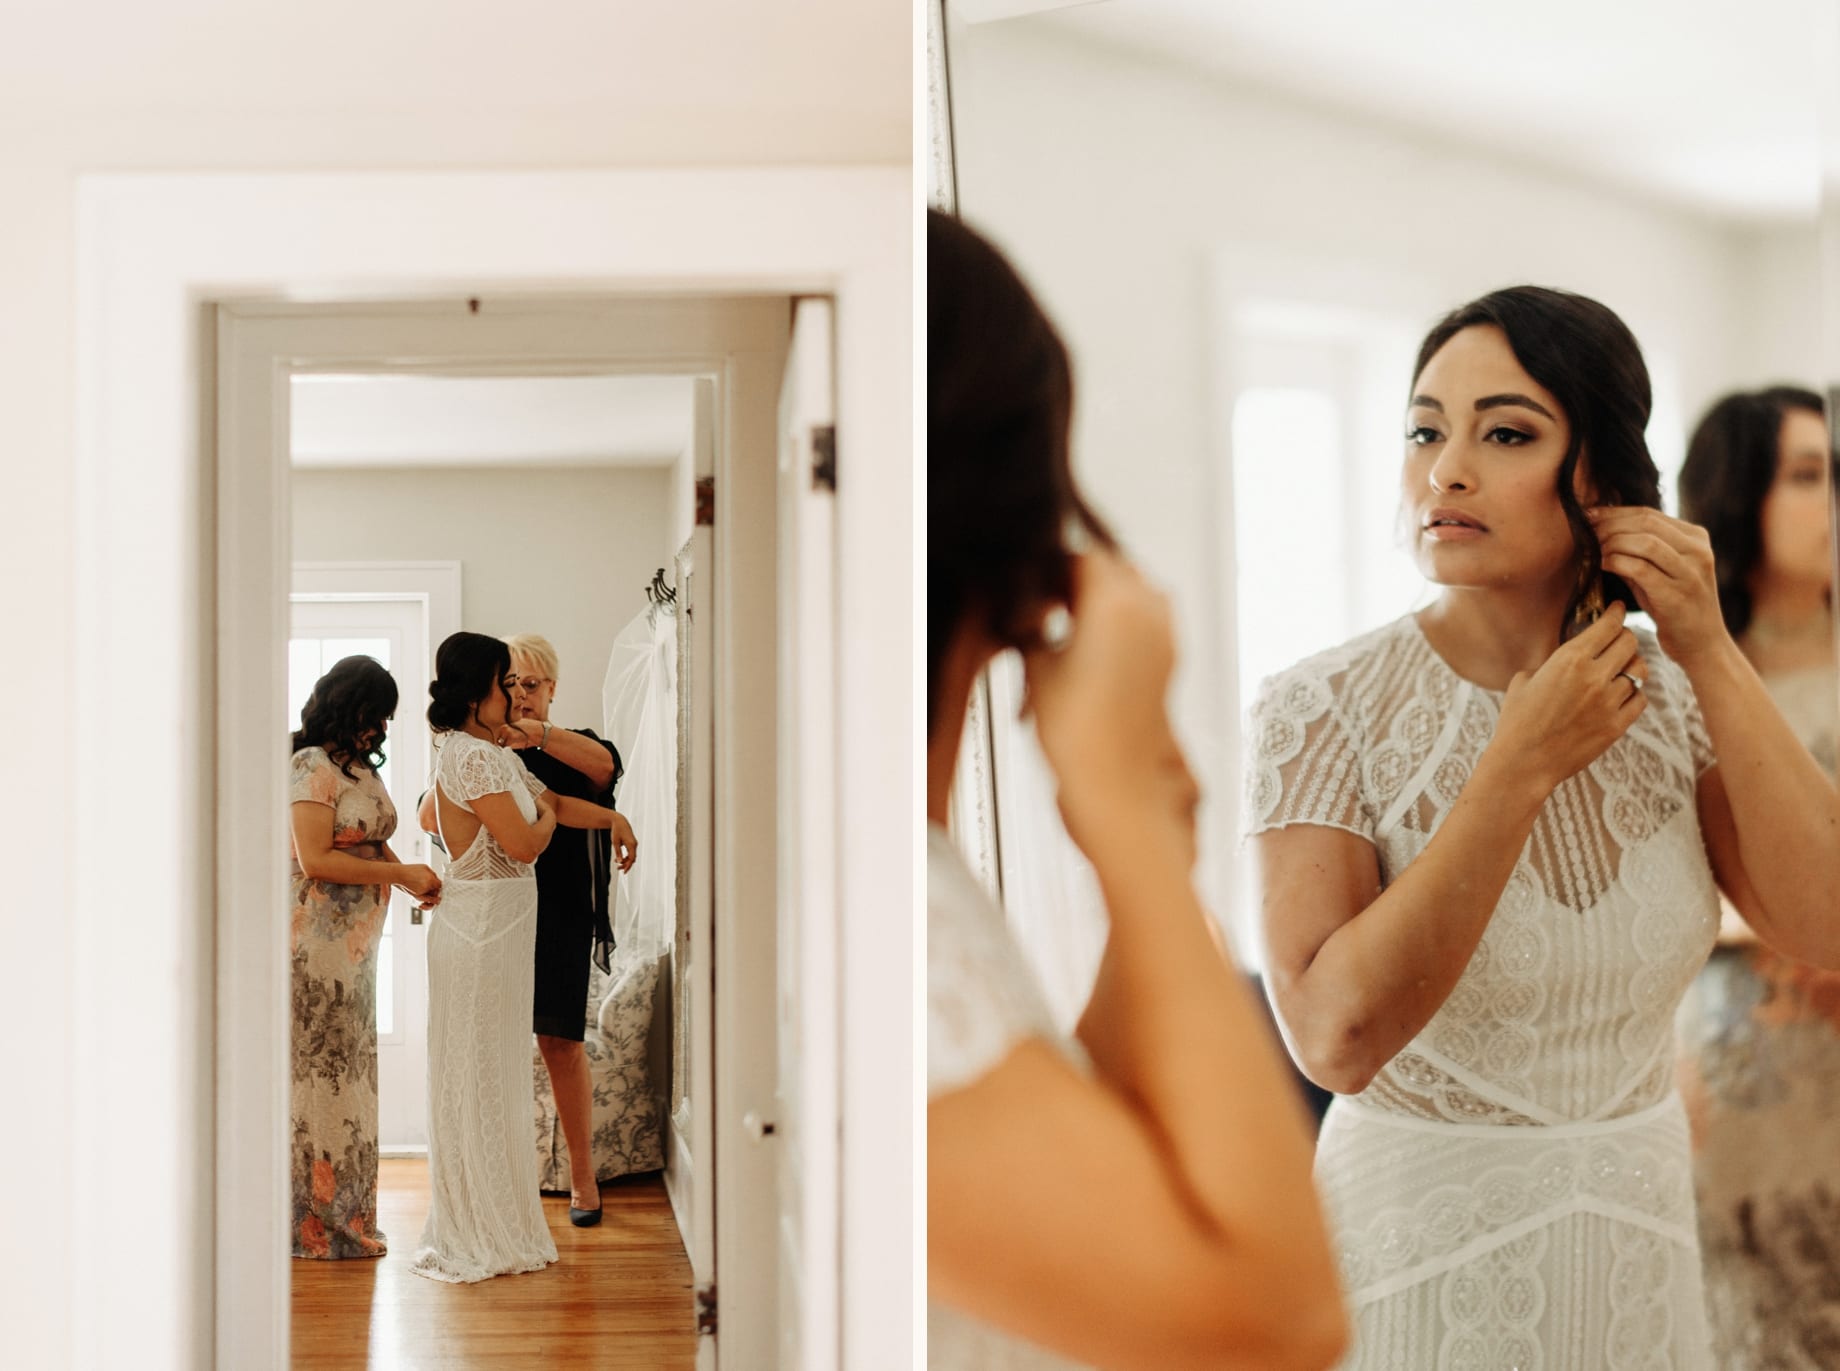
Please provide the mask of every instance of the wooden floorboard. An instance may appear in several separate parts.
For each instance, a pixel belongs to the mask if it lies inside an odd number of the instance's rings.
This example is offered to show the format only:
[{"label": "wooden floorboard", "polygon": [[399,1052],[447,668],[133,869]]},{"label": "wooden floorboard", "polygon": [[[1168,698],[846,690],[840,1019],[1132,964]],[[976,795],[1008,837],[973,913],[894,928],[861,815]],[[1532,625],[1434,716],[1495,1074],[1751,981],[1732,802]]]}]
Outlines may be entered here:
[{"label": "wooden floorboard", "polygon": [[566,1197],[544,1197],[543,1204],[560,1260],[541,1272],[499,1277],[471,1285],[447,1284],[412,1275],[407,1268],[428,1207],[427,1169],[424,1161],[386,1160],[380,1164],[379,1221],[391,1248],[381,1260],[292,1261],[292,1371],[497,1371],[501,1368],[607,1368],[613,1371],[693,1371],[696,1347],[691,1274],[660,1176],[626,1178],[603,1186],[604,1221],[595,1228],[577,1229],[568,1223]]}]

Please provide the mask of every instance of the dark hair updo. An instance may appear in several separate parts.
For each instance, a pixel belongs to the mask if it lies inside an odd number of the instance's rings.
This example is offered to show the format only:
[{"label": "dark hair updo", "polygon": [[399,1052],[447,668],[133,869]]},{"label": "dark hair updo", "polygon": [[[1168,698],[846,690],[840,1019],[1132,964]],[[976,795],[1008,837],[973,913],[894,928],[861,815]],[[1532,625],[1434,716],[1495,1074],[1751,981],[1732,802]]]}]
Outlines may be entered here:
[{"label": "dark hair updo", "polygon": [[1644,436],[1652,405],[1650,378],[1636,338],[1614,311],[1587,297],[1558,289],[1523,285],[1495,291],[1452,311],[1434,326],[1421,345],[1412,377],[1415,384],[1434,355],[1464,328],[1491,325],[1501,329],[1519,363],[1533,379],[1557,399],[1570,425],[1570,441],[1557,474],[1557,493],[1578,551],[1578,577],[1561,622],[1561,636],[1569,633],[1576,611],[1601,575],[1605,606],[1619,601],[1631,609],[1639,608],[1632,590],[1620,577],[1602,573],[1602,548],[1573,488],[1574,477],[1581,455],[1603,503],[1661,508],[1659,474]]},{"label": "dark hair updo", "polygon": [[943,658],[952,639],[968,619],[1004,647],[1034,646],[1031,614],[1072,594],[1068,526],[1080,528],[1107,547],[1114,541],[1075,488],[1070,466],[1069,439],[1073,392],[1068,354],[1055,330],[1011,265],[989,242],[950,216],[929,210],[927,228],[928,318],[928,728],[934,727]]},{"label": "dark hair updo", "polygon": [[1821,395],[1800,387],[1778,386],[1754,392],[1740,392],[1725,396],[1713,405],[1694,430],[1678,483],[1682,518],[1707,529],[1715,555],[1718,595],[1726,628],[1734,637],[1747,631],[1754,611],[1749,579],[1763,558],[1762,507],[1777,475],[1782,427],[1789,412],[1800,409],[1825,417]]},{"label": "dark hair updo", "polygon": [[431,701],[426,715],[431,728],[439,733],[464,729],[477,704],[490,697],[495,687],[500,687],[511,668],[510,649],[500,638],[463,631],[452,634],[440,644],[436,654],[436,677],[430,684]]},{"label": "dark hair updo", "polygon": [[[353,762],[378,770],[386,760],[381,744],[388,720],[398,706],[399,694],[396,682],[387,669],[368,655],[353,655],[340,659],[316,682],[302,710],[301,726],[292,736],[292,752],[315,746],[323,748],[348,778],[357,779],[352,769]],[[369,744],[363,740],[371,733],[378,735]]]}]

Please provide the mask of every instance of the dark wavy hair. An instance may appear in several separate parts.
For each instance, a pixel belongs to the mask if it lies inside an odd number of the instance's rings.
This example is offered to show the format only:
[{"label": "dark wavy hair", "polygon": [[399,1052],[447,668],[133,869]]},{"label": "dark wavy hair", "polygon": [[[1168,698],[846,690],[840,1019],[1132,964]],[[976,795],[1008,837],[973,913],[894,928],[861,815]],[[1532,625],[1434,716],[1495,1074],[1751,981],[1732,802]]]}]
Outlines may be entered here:
[{"label": "dark wavy hair", "polygon": [[1005,647],[1035,646],[1031,615],[1045,604],[1066,603],[1071,594],[1070,526],[1079,528],[1102,546],[1115,541],[1078,492],[1071,473],[1069,442],[1073,389],[1068,353],[1052,325],[1010,263],[985,239],[950,216],[929,210],[927,226],[928,322],[928,728],[934,727],[944,655],[953,637],[969,619]]},{"label": "dark wavy hair", "polygon": [[[354,761],[376,772],[387,760],[381,746],[388,721],[398,705],[399,693],[394,677],[380,663],[366,655],[352,655],[339,660],[317,681],[302,710],[301,728],[292,735],[292,752],[315,746],[322,747],[347,776],[356,780],[352,767]],[[375,729],[379,735],[375,744],[366,748],[361,738]]]},{"label": "dark wavy hair", "polygon": [[431,701],[426,715],[431,728],[438,732],[456,731],[465,727],[474,706],[490,696],[495,685],[501,685],[511,668],[510,650],[504,641],[487,635],[463,631],[452,634],[440,644],[436,654],[436,677],[429,685]]},{"label": "dark wavy hair", "polygon": [[1602,572],[1602,549],[1573,488],[1574,474],[1582,457],[1604,503],[1661,508],[1659,473],[1644,436],[1652,405],[1650,378],[1636,338],[1613,311],[1586,296],[1551,288],[1521,285],[1489,293],[1452,311],[1435,325],[1421,344],[1413,374],[1414,383],[1439,349],[1464,328],[1491,325],[1501,329],[1521,367],[1558,400],[1570,424],[1570,440],[1557,475],[1557,492],[1579,556],[1577,581],[1565,609],[1560,636],[1569,636],[1577,609],[1601,575],[1605,607],[1619,601],[1632,610],[1638,608],[1633,592],[1621,578]]},{"label": "dark wavy hair", "polygon": [[1720,606],[1728,632],[1735,636],[1747,630],[1754,612],[1749,580],[1763,556],[1762,505],[1777,476],[1782,428],[1790,411],[1805,410],[1826,418],[1821,396],[1813,390],[1787,385],[1726,395],[1711,407],[1694,430],[1677,484],[1682,517],[1707,529],[1714,549]]}]

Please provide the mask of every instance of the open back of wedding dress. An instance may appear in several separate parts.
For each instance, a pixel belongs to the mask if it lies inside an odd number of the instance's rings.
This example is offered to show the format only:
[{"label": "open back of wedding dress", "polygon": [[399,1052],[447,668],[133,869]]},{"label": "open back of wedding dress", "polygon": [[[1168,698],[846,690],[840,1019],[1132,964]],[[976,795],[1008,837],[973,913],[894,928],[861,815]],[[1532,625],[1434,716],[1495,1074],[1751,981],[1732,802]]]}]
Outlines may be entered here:
[{"label": "open back of wedding dress", "polygon": [[[1624,736],[1549,798],[1463,977],[1437,1014],[1358,1096],[1336,1098],[1323,1125],[1316,1174],[1337,1238],[1357,1339],[1346,1366],[1479,1371],[1705,1371],[1710,1368],[1685,1117],[1673,1085],[1673,1012],[1714,942],[1718,902],[1698,826],[1695,782],[1714,763],[1690,685],[1646,630],[1636,630],[1649,675],[1649,707]],[[1503,696],[1458,678],[1409,616],[1267,680],[1253,712],[1246,812],[1251,833],[1302,823],[1345,829],[1374,844],[1384,886],[1422,851],[1449,811],[1495,729]]]},{"label": "open back of wedding dress", "polygon": [[[430,1210],[411,1269],[418,1274],[449,1282],[470,1282],[501,1274],[537,1270],[558,1258],[541,1209],[533,1134],[531,1031],[537,897],[533,865],[513,860],[482,823],[471,843],[449,865],[427,939]],[[464,733],[447,733],[435,767],[441,794],[462,810],[483,795],[509,791],[526,822],[535,822],[535,797],[544,790],[515,754]]]}]

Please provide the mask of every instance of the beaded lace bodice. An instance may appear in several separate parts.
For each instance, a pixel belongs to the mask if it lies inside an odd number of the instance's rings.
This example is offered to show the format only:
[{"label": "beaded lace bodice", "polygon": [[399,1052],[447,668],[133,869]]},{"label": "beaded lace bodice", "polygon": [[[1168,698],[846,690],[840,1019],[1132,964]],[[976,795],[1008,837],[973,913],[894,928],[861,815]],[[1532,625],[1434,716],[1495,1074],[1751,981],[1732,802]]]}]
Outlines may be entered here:
[{"label": "beaded lace bodice", "polygon": [[[1649,674],[1649,706],[1628,732],[1588,767],[1559,786],[1542,809],[1481,941],[1454,991],[1419,1035],[1380,1072],[1359,1099],[1395,1114],[1460,1123],[1559,1124],[1620,1118],[1664,1099],[1672,1081],[1672,1018],[1676,1005],[1712,947],[1719,907],[1697,820],[1696,781],[1715,762],[1690,684],[1647,629],[1635,629]],[[1307,660],[1264,682],[1253,711],[1245,813],[1251,834],[1302,822],[1345,829],[1374,844],[1384,886],[1424,849],[1446,816],[1495,730],[1503,695],[1463,680],[1436,654],[1411,615]]]},{"label": "beaded lace bodice", "polygon": [[[535,798],[543,793],[545,787],[532,775],[515,753],[463,732],[453,732],[442,743],[436,765],[436,778],[444,795],[456,806],[472,814],[471,802],[487,794],[509,791],[527,824],[536,820]],[[533,874],[535,865],[517,861],[508,854],[483,823],[465,851],[452,859],[445,877],[447,881],[515,879]]]}]

